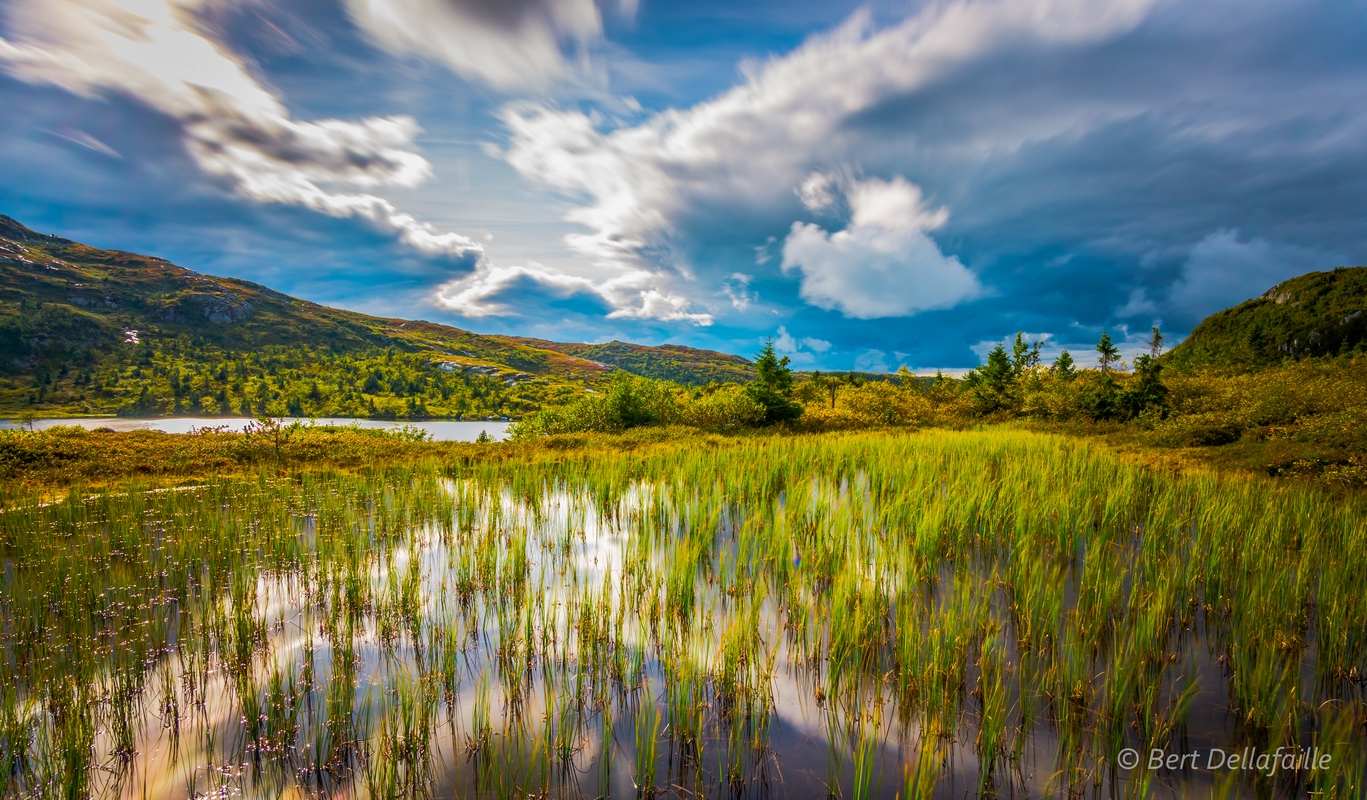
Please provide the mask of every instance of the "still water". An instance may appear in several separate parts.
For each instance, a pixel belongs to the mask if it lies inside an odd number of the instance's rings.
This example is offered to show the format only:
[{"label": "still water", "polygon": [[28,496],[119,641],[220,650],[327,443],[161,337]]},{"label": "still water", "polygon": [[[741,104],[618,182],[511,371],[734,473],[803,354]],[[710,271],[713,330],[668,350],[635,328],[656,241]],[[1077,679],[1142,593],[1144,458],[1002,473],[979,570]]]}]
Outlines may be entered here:
[{"label": "still water", "polygon": [[[255,421],[249,418],[183,417],[148,418],[101,417],[97,418],[56,418],[35,420],[32,425],[36,430],[61,425],[76,425],[88,429],[108,428],[117,431],[153,430],[171,433],[187,433],[192,429],[211,427],[226,427],[230,431],[240,432],[246,425]],[[387,429],[412,425],[427,431],[435,441],[475,441],[483,431],[496,440],[504,439],[510,423],[501,421],[401,421],[343,418],[319,418],[314,420],[302,419],[303,424],[339,426],[356,426],[368,429]],[[28,424],[13,420],[0,420],[0,430],[23,428]]]}]

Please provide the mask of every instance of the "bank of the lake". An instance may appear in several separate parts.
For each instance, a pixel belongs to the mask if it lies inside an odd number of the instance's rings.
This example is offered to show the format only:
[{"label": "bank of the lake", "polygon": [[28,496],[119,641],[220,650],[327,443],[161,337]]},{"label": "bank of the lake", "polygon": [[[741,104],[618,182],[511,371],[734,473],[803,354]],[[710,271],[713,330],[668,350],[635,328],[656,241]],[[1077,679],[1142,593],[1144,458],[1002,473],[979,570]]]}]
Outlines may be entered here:
[{"label": "bank of the lake", "polygon": [[[116,432],[141,431],[156,431],[173,434],[183,434],[210,429],[233,433],[241,433],[256,420],[249,418],[185,417],[134,418],[122,417],[37,418],[31,422],[11,419],[0,421],[0,430],[26,429],[43,430],[59,426],[76,426],[89,430],[107,429]],[[355,427],[365,430],[392,430],[412,426],[427,432],[433,441],[474,442],[483,433],[496,440],[505,439],[510,422],[503,420],[383,420],[348,418],[284,418],[285,425],[296,421],[309,426]]]},{"label": "bank of the lake", "polygon": [[192,482],[215,477],[255,474],[264,471],[276,475],[313,470],[360,471],[388,464],[436,459],[441,460],[491,454],[514,445],[496,440],[505,433],[499,423],[483,423],[489,434],[485,442],[473,441],[483,428],[463,431],[466,440],[451,439],[452,431],[437,432],[443,439],[421,441],[408,430],[358,426],[286,425],[243,433],[199,429],[193,434],[178,434],[146,429],[121,431],[62,424],[41,429],[0,429],[0,507],[5,504],[6,495],[25,486],[45,486],[62,493],[69,485],[96,486],[133,478],[158,483]]}]

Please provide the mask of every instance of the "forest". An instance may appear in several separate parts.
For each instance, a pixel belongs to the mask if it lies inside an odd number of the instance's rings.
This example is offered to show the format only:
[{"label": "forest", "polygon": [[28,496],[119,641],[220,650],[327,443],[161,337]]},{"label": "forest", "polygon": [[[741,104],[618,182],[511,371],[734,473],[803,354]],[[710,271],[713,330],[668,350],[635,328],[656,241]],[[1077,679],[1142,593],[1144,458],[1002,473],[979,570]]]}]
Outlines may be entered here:
[{"label": "forest", "polygon": [[568,384],[525,373],[507,373],[488,367],[435,360],[431,353],[375,348],[339,352],[325,346],[267,345],[254,352],[231,351],[188,337],[142,341],[104,356],[86,350],[57,367],[42,363],[32,377],[0,379],[0,396],[5,396],[9,407],[51,414],[53,409],[79,413],[112,413],[128,416],[170,415],[407,418],[480,418],[497,415],[519,415],[556,401],[574,390]]}]

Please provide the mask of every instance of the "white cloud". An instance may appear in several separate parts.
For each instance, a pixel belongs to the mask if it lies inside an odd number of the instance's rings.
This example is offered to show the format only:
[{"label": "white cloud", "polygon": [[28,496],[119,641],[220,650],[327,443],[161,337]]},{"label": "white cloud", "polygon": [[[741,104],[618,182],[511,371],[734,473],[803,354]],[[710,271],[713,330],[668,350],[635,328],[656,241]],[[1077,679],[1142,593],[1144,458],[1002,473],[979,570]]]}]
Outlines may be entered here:
[{"label": "white cloud", "polygon": [[898,232],[927,231],[941,227],[949,218],[948,209],[928,209],[924,203],[921,188],[899,176],[890,181],[872,180],[852,182],[846,192],[851,211],[853,227],[866,227]]},{"label": "white cloud", "polygon": [[855,370],[863,372],[888,372],[889,370],[885,352],[877,349],[871,349],[856,357],[855,362]]},{"label": "white cloud", "polygon": [[762,266],[768,263],[772,260],[772,256],[770,252],[771,247],[777,242],[777,238],[773,236],[769,236],[763,245],[757,246],[754,249],[756,254],[755,261],[756,265]]},{"label": "white cloud", "polygon": [[482,254],[480,246],[462,235],[441,232],[375,195],[340,190],[416,186],[431,176],[431,165],[411,147],[418,126],[408,117],[370,118],[355,122],[332,119],[311,122],[294,120],[279,99],[251,75],[243,62],[209,34],[196,13],[221,0],[16,0],[5,12],[12,39],[0,39],[0,68],[23,81],[55,85],[85,97],[111,93],[127,95],[181,121],[188,152],[206,172],[228,180],[241,195],[259,201],[299,205],[334,217],[361,218],[423,252],[461,256]]},{"label": "white cloud", "polygon": [[497,315],[511,315],[515,312],[512,306],[500,299],[522,281],[532,281],[562,297],[586,293],[598,296],[598,290],[592,281],[549,270],[538,264],[527,266],[501,267],[488,266],[467,277],[446,283],[438,289],[435,298],[438,304],[471,317],[481,317]]},{"label": "white cloud", "polygon": [[833,190],[838,179],[834,176],[820,172],[813,172],[803,181],[796,191],[798,197],[804,207],[813,212],[822,212],[832,207],[836,201],[836,196]]},{"label": "white cloud", "polygon": [[773,346],[777,352],[791,354],[797,352],[799,347],[798,341],[788,333],[785,326],[779,326],[778,331],[778,337],[773,340]]},{"label": "white cloud", "polygon": [[[602,36],[602,20],[594,0],[344,0],[350,17],[378,44],[396,55],[414,54],[439,61],[464,77],[477,79],[499,88],[542,87],[571,70],[561,47],[568,42],[583,46]],[[634,5],[623,4],[622,11],[634,15]]]},{"label": "white cloud", "polygon": [[688,300],[644,286],[649,277],[641,273],[624,275],[606,282],[598,282],[585,277],[572,275],[537,264],[525,266],[496,267],[484,261],[471,274],[448,282],[439,287],[432,299],[437,305],[469,317],[508,316],[519,314],[515,304],[520,283],[532,283],[544,292],[563,299],[578,295],[589,296],[614,309],[606,316],[611,319],[650,319],[664,321],[680,321],[702,326],[713,324],[710,315],[690,311]]},{"label": "white cloud", "polygon": [[701,326],[712,325],[713,319],[710,314],[689,311],[690,303],[687,298],[662,292],[654,288],[641,291],[637,295],[641,304],[637,307],[620,305],[612,312],[608,314],[608,318],[650,319],[664,321],[685,321]]},{"label": "white cloud", "polygon": [[738,272],[733,274],[723,282],[723,291],[730,300],[731,304],[735,309],[743,311],[749,307],[751,303],[757,301],[757,296],[748,288],[754,277],[750,275]]},{"label": "white cloud", "polygon": [[[1060,353],[1064,347],[1058,343],[1057,338],[1051,333],[1023,333],[1022,336],[1027,344],[1041,343],[1041,363],[1046,362]],[[1012,333],[999,339],[983,340],[969,347],[978,357],[981,363],[985,364],[989,353],[1000,344],[1010,353],[1013,346],[1016,333]],[[1076,349],[1072,349],[1071,353],[1076,353]]]},{"label": "white cloud", "polygon": [[775,351],[788,357],[793,365],[803,367],[814,365],[817,360],[817,356],[830,349],[831,344],[823,340],[807,337],[799,339],[795,337],[787,330],[786,326],[779,326],[777,330],[777,336],[772,338],[772,343]]},{"label": "white cloud", "polygon": [[121,160],[123,156],[106,143],[83,131],[67,129],[60,131],[44,131],[50,134],[112,158]]},{"label": "white cloud", "polygon": [[801,275],[800,296],[810,304],[860,319],[903,316],[925,310],[950,307],[982,293],[977,278],[954,257],[946,257],[924,231],[942,225],[949,215],[944,209],[930,210],[924,205],[919,188],[899,177],[891,181],[854,181],[845,192],[852,211],[852,221],[847,229],[832,234],[813,224],[795,222],[784,245],[782,268],[785,273],[797,270]]},{"label": "white cloud", "polygon": [[[746,81],[715,98],[684,110],[667,109],[639,125],[603,132],[587,113],[532,104],[511,105],[502,114],[512,139],[502,156],[523,175],[577,199],[566,219],[584,225],[588,232],[565,237],[570,248],[586,258],[594,271],[649,272],[653,283],[680,296],[697,296],[703,302],[714,293],[696,284],[709,278],[703,265],[686,264],[672,246],[697,219],[736,209],[751,214],[778,211],[792,202],[794,186],[807,206],[823,210],[832,198],[828,180],[812,172],[847,145],[844,124],[882,102],[925,86],[937,77],[994,50],[1035,46],[1055,47],[1096,41],[1131,29],[1142,20],[1152,0],[961,0],[932,4],[896,26],[874,32],[868,13],[858,13],[834,32],[813,39],[786,56],[746,68]],[[869,224],[854,226],[865,235],[846,244],[871,261],[884,261],[865,277],[907,272],[907,266],[945,262],[923,233],[874,226],[881,214],[898,214],[868,201]],[[924,306],[903,296],[890,303],[856,301],[857,314],[878,316]],[[1051,120],[1050,134],[1073,127],[1076,119]],[[815,298],[849,294],[840,286],[815,290]],[[798,236],[816,244],[820,229],[794,229]],[[1002,133],[1016,145],[1038,131]],[[907,264],[892,265],[896,252]]]},{"label": "white cloud", "polygon": [[811,348],[810,343],[819,342],[829,348],[829,343],[822,342],[808,338],[798,339],[791,335],[784,326],[778,326],[778,336],[771,339],[775,351],[789,358],[791,364],[797,367],[807,367],[816,363],[818,353],[823,352],[825,348],[821,349]]}]

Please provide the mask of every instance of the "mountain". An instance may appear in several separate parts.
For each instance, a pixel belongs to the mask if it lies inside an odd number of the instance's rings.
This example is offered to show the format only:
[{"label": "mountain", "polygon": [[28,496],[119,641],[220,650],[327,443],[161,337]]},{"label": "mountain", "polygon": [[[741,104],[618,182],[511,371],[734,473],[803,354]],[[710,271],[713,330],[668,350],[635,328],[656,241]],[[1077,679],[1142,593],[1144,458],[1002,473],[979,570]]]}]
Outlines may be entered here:
[{"label": "mountain", "polygon": [[516,342],[532,347],[551,350],[616,368],[641,376],[691,385],[699,385],[711,382],[745,382],[755,379],[754,364],[742,357],[677,345],[647,346],[617,341],[601,344],[560,343],[536,339],[516,338]]},{"label": "mountain", "polygon": [[[633,373],[631,365],[578,354],[602,347],[483,335],[436,323],[376,317],[310,303],[245,280],[204,275],[155,257],[101,249],[33,231],[0,214],[0,411],[32,410],[38,413],[294,413],[319,415],[438,416],[517,414],[582,393],[615,367]],[[734,356],[676,347],[630,346],[642,364],[672,363],[679,378],[712,364],[746,363]]]},{"label": "mountain", "polygon": [[1305,274],[1274,286],[1261,296],[1207,317],[1192,331],[1191,335],[1165,357],[1172,366],[1183,369],[1215,364],[1255,367],[1277,363],[1285,360],[1338,354],[1367,346],[1367,267],[1358,266]]}]

